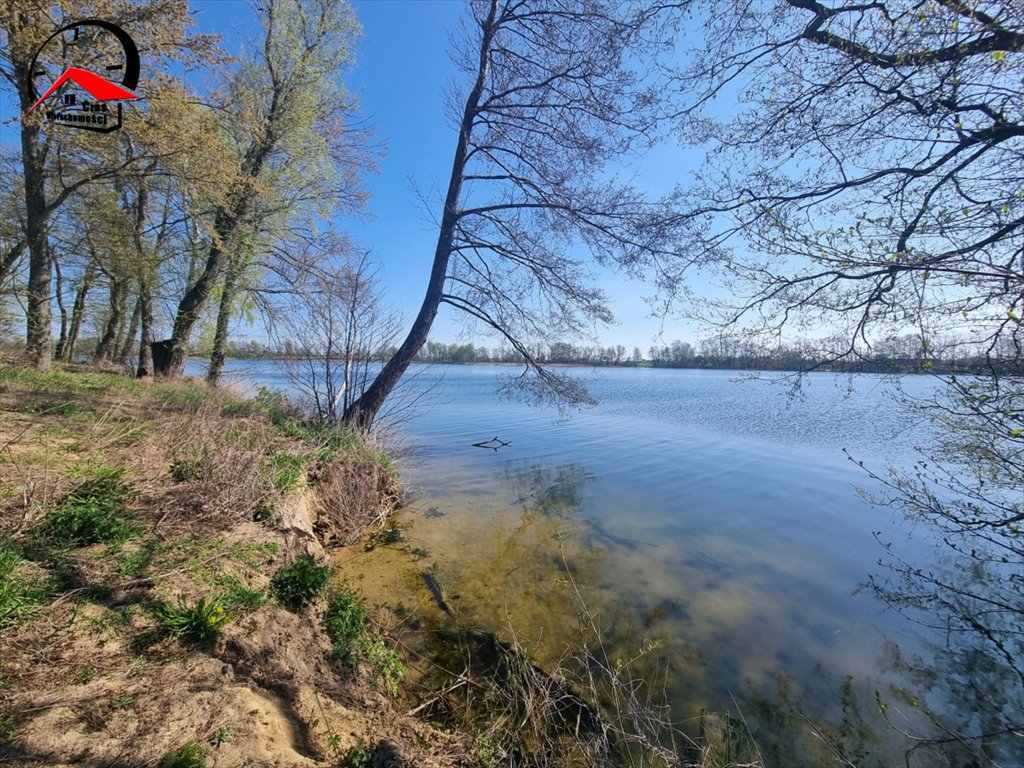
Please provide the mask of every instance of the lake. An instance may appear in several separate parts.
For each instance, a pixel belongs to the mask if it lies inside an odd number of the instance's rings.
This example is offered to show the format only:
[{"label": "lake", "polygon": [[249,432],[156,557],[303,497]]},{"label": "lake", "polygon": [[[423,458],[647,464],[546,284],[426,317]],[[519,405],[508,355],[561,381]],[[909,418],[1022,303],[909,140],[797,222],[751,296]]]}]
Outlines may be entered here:
[{"label": "lake", "polygon": [[[920,666],[938,662],[942,637],[889,609],[867,586],[872,575],[884,575],[885,541],[911,562],[937,562],[935,543],[926,527],[908,525],[893,511],[864,500],[879,487],[844,451],[877,473],[913,465],[916,446],[934,441],[928,424],[898,405],[893,380],[870,375],[809,374],[797,391],[774,374],[755,380],[731,371],[614,368],[570,370],[587,379],[600,404],[560,419],[558,413],[505,399],[496,394],[496,380],[513,370],[498,366],[420,367],[410,390],[426,395],[400,425],[401,442],[409,449],[399,466],[411,502],[400,512],[404,550],[435,570],[462,622],[517,638],[539,661],[553,664],[578,631],[579,599],[602,634],[609,658],[631,658],[646,648],[641,668],[659,676],[673,715],[693,733],[702,710],[720,710],[745,720],[771,765],[820,764],[828,755],[814,731],[828,734],[861,766],[902,764],[906,743],[881,717],[875,694],[887,701],[903,688],[944,712],[956,709],[933,684],[921,685]],[[280,363],[234,361],[228,376],[288,389]],[[930,377],[907,377],[897,380],[907,394],[924,397],[937,386]],[[509,444],[496,450],[473,446],[494,437]],[[921,726],[912,712],[902,725]]]}]

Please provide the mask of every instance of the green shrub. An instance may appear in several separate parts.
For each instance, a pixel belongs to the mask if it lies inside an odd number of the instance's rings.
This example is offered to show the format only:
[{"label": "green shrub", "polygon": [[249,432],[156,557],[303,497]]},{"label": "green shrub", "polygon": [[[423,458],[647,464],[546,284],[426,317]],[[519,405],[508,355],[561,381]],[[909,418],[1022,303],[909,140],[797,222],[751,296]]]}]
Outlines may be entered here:
[{"label": "green shrub", "polygon": [[160,761],[159,768],[206,768],[208,751],[194,742],[188,741],[181,748],[167,752]]},{"label": "green shrub", "polygon": [[126,502],[138,496],[131,486],[121,481],[124,470],[102,467],[94,471],[94,476],[77,485],[46,514],[37,530],[37,534],[49,543],[60,545],[82,546],[95,543],[124,541],[134,535],[135,531],[118,513],[122,511]]},{"label": "green shrub", "polygon": [[366,610],[353,592],[347,590],[333,595],[330,600],[323,621],[324,628],[331,640],[335,656],[348,665],[354,665],[360,637],[367,628],[369,621]]},{"label": "green shrub", "polygon": [[260,385],[254,402],[266,413],[273,424],[279,426],[286,424],[294,418],[294,411],[285,394]]},{"label": "green shrub", "polygon": [[17,549],[7,544],[0,544],[0,633],[37,611],[38,606],[49,594],[49,585],[45,579],[32,577],[24,573],[30,566]]},{"label": "green shrub", "polygon": [[405,667],[398,652],[387,645],[384,638],[379,635],[364,635],[360,643],[362,653],[371,670],[371,678],[375,686],[384,683],[392,696],[397,695],[398,685],[404,677]]},{"label": "green shrub", "polygon": [[292,563],[281,568],[271,579],[270,590],[276,599],[292,611],[297,611],[313,602],[326,588],[331,570],[329,566],[317,564],[311,555],[300,555]]},{"label": "green shrub", "polygon": [[173,636],[196,642],[206,641],[216,637],[230,618],[219,600],[202,598],[193,606],[188,604],[179,594],[176,606],[165,603],[156,609],[156,615],[165,629]]}]

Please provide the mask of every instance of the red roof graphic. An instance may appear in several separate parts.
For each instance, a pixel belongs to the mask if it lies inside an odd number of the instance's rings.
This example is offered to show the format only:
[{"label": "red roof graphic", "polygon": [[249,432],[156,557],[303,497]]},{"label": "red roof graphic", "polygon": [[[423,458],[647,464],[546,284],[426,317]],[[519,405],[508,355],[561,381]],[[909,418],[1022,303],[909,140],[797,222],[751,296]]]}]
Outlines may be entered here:
[{"label": "red roof graphic", "polygon": [[98,101],[121,99],[134,99],[138,98],[135,94],[119,85],[111,82],[87,70],[70,66],[30,109],[26,114],[30,113],[53,93],[56,89],[70,79],[80,86]]}]

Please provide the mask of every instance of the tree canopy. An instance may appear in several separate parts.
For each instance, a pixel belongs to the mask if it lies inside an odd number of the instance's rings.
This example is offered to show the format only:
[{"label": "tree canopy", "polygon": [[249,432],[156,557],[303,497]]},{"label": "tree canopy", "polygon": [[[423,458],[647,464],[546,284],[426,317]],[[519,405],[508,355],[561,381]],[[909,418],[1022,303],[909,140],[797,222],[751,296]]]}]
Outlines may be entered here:
[{"label": "tree canopy", "polygon": [[[1019,343],[1024,281],[1020,250],[1024,241],[1024,101],[1019,87],[1024,66],[1024,23],[1016,3],[929,0],[909,4],[789,1],[699,6],[707,42],[688,59],[678,85],[696,95],[681,131],[688,140],[710,147],[709,162],[689,192],[690,208],[709,229],[694,231],[698,248],[715,257],[737,299],[715,317],[724,323],[751,316],[756,331],[777,332],[780,321],[839,324],[848,331],[847,354],[865,354],[878,339],[917,327],[925,338],[966,325],[988,340],[995,355]],[[722,115],[715,105],[734,97],[739,110]]]},{"label": "tree canopy", "polygon": [[614,162],[648,144],[663,124],[664,106],[647,71],[634,65],[670,42],[672,21],[632,4],[610,0],[588,3],[529,0],[481,0],[472,3],[456,45],[455,60],[462,75],[450,95],[450,114],[458,129],[447,190],[442,204],[432,268],[423,303],[408,336],[365,394],[348,409],[348,421],[367,426],[425,341],[440,305],[447,304],[498,334],[522,355],[527,367],[511,384],[544,401],[579,403],[589,399],[577,380],[560,376],[537,363],[528,343],[578,334],[612,318],[603,293],[591,284],[590,261],[663,278],[677,273],[677,246],[684,224],[665,201],[654,199],[613,175]]}]

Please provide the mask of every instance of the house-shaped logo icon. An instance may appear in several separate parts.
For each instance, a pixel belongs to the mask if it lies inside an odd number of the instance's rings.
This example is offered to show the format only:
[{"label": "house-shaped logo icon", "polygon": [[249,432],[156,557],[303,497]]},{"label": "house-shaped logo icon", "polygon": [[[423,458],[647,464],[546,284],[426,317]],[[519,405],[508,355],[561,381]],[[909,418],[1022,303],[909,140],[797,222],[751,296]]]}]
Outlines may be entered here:
[{"label": "house-shaped logo icon", "polygon": [[[139,98],[133,90],[137,85],[139,74],[139,58],[137,49],[131,37],[118,26],[104,20],[88,19],[65,26],[55,32],[38,50],[31,65],[28,92],[34,103],[26,112],[26,116],[48,101],[46,118],[49,122],[68,127],[107,133],[120,129],[123,119],[121,102]],[[46,66],[53,61],[63,62],[66,69],[39,96],[39,92],[53,78]],[[93,71],[101,68],[106,72],[119,74],[120,83],[110,79],[114,74],[104,77]],[[83,93],[68,92],[68,85],[76,86]],[[66,66],[69,59],[82,66]]]}]

